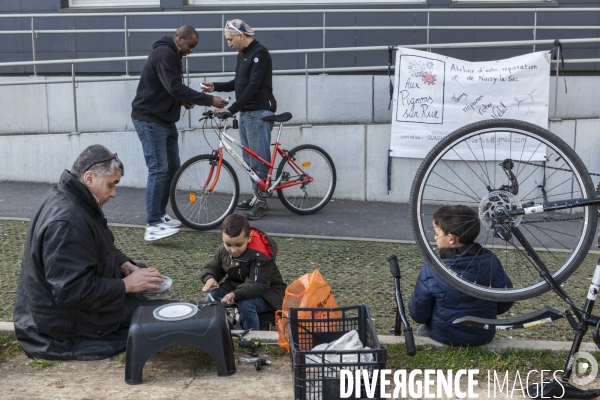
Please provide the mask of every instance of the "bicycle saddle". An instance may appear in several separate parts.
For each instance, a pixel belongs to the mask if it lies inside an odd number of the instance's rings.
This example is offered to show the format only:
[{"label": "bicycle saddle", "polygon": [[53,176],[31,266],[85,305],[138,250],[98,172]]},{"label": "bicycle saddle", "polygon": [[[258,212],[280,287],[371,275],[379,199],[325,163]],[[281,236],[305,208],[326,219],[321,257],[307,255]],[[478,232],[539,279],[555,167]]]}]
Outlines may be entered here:
[{"label": "bicycle saddle", "polygon": [[263,118],[263,122],[264,121],[286,122],[292,118],[292,114],[288,112],[287,112],[277,115],[268,116]]}]

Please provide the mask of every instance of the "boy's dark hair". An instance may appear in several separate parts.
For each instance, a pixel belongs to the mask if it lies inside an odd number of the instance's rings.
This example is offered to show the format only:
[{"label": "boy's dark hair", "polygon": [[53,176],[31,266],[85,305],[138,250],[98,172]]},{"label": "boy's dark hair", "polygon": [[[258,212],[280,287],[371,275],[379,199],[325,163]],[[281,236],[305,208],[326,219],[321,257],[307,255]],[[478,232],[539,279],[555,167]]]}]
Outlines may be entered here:
[{"label": "boy's dark hair", "polygon": [[246,238],[250,234],[250,226],[248,221],[244,215],[240,214],[231,214],[224,220],[221,227],[221,231],[231,237],[236,237],[243,233]]},{"label": "boy's dark hair", "polygon": [[443,206],[434,213],[433,218],[433,223],[437,226],[446,234],[452,234],[457,236],[460,243],[464,245],[470,245],[474,243],[480,231],[480,227],[479,216],[477,212],[471,208],[463,205],[454,205],[452,206]]}]

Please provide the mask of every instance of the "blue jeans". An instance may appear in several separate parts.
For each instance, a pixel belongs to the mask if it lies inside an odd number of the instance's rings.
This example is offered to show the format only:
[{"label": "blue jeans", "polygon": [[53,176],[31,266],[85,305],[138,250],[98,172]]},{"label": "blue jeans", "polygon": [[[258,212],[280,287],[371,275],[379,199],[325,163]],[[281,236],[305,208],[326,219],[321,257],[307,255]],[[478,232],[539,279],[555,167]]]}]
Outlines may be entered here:
[{"label": "blue jeans", "polygon": [[[236,301],[237,306],[242,319],[242,322],[244,329],[260,330],[260,324],[258,314],[264,313],[269,311],[273,308],[266,300],[261,297],[255,297],[255,298]],[[231,292],[219,286],[217,289],[210,291],[205,298],[208,301],[212,301],[209,295],[215,300],[220,301],[224,296]]]},{"label": "blue jeans", "polygon": [[[240,112],[239,125],[239,134],[242,145],[248,148],[268,162],[271,162],[271,132],[274,125],[274,121],[263,121],[263,117],[274,115],[274,112],[266,110],[256,110],[254,111],[248,111]],[[263,179],[267,177],[269,168],[243,151],[243,160]],[[252,187],[254,187],[254,181],[252,181]]]},{"label": "blue jeans", "polygon": [[169,199],[170,187],[173,178],[180,165],[178,142],[178,132],[174,123],[170,125],[163,125],[144,121],[140,121],[133,119],[133,123],[139,138],[142,144],[146,165],[148,169],[148,176],[146,190],[146,222],[150,225],[155,225],[161,222],[161,217],[166,214],[166,207]]}]

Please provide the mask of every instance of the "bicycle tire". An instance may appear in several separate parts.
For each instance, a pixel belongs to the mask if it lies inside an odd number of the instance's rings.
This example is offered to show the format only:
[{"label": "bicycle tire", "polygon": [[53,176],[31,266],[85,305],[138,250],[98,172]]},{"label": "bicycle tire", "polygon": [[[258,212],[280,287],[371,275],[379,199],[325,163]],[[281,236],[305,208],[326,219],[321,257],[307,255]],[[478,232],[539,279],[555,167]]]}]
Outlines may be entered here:
[{"label": "bicycle tire", "polygon": [[[451,133],[435,145],[420,165],[412,185],[410,199],[410,218],[415,239],[422,255],[444,281],[458,290],[475,297],[495,301],[514,301],[532,298],[550,290],[535,268],[530,254],[525,254],[520,244],[495,237],[490,229],[493,225],[486,212],[501,200],[506,207],[520,208],[525,205],[576,198],[595,197],[595,191],[589,173],[580,158],[563,140],[548,130],[526,122],[506,119],[497,119],[477,122],[463,127]],[[432,226],[432,212],[435,207],[454,203],[478,207],[478,212],[482,226],[477,242],[497,256],[513,284],[513,288],[491,287],[491,283],[475,283],[461,276],[461,272],[442,261],[436,248],[428,239],[433,239]],[[598,218],[596,205],[538,214],[527,214],[514,221],[543,260],[557,283],[563,282],[576,270],[587,254],[593,240]],[[484,148],[484,143],[493,143],[494,155],[501,140],[507,142],[509,158],[517,167],[515,176],[520,185],[512,195],[515,186],[503,185],[512,182],[499,160]],[[546,149],[544,161],[532,161],[535,152],[543,149],[542,144]],[[477,161],[468,161],[462,155],[470,152]]]},{"label": "bicycle tire", "polygon": [[277,180],[282,174],[286,174],[280,184],[303,178],[299,173],[299,167],[295,165],[296,161],[311,174],[313,181],[306,184],[300,184],[278,190],[278,196],[283,205],[289,210],[300,215],[314,214],[323,208],[332,198],[336,185],[336,170],[332,159],[326,151],[315,145],[306,144],[298,146],[287,152],[287,157],[282,158],[277,171]]},{"label": "bicycle tire", "polygon": [[[208,230],[220,225],[226,217],[234,212],[239,196],[239,183],[236,173],[228,162],[223,159],[217,184],[212,192],[208,193],[203,188],[207,180],[211,165],[216,171],[217,156],[209,154],[194,156],[184,163],[175,174],[170,190],[170,197],[171,205],[175,214],[187,227],[197,230]],[[214,180],[214,173],[211,182]]]}]

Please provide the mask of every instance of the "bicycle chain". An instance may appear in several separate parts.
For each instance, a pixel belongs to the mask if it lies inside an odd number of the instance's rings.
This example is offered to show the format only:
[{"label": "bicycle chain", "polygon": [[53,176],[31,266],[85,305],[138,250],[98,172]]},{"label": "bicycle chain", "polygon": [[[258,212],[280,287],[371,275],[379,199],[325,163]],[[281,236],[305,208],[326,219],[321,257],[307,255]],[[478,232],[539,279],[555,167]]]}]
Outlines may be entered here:
[{"label": "bicycle chain", "polygon": [[[570,169],[561,168],[557,167],[545,166],[538,164],[530,162],[520,161],[513,160],[513,162],[521,163],[523,164],[550,169],[568,172],[572,172],[572,170]],[[591,176],[600,176],[600,173],[593,173],[589,172],[587,173]]]},{"label": "bicycle chain", "polygon": [[[568,218],[554,219],[554,218],[550,221],[554,222],[573,221],[578,221],[583,220],[583,216],[579,217],[574,217]],[[542,219],[537,219],[535,220],[523,220],[519,223],[524,224],[531,224],[548,222]]]}]

